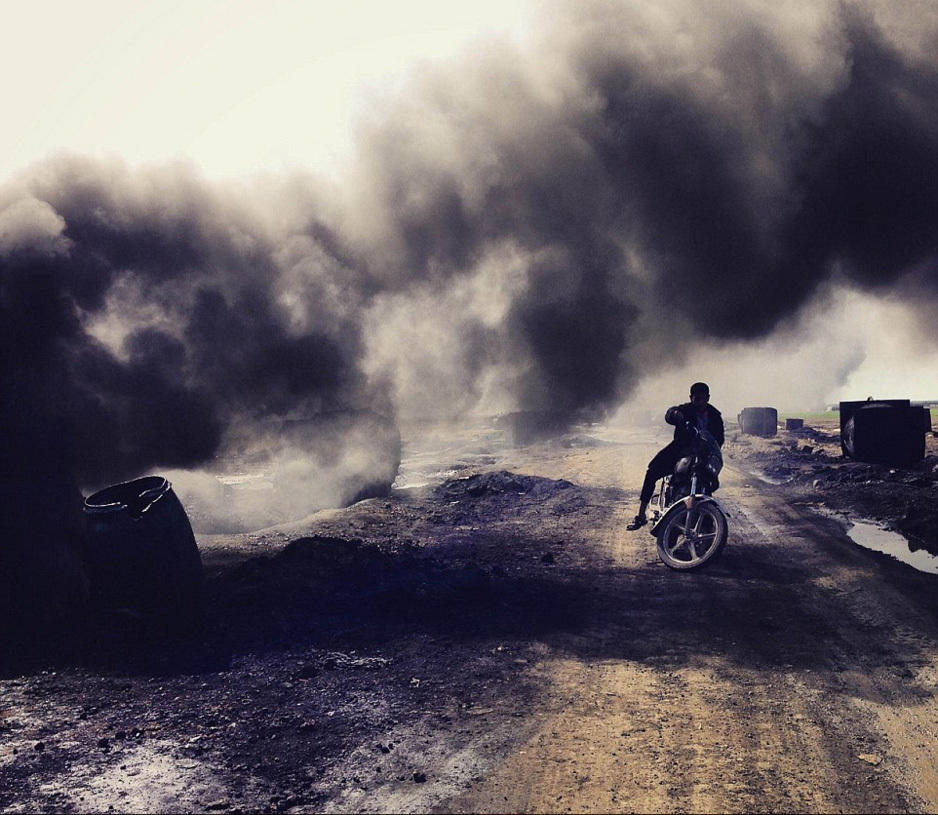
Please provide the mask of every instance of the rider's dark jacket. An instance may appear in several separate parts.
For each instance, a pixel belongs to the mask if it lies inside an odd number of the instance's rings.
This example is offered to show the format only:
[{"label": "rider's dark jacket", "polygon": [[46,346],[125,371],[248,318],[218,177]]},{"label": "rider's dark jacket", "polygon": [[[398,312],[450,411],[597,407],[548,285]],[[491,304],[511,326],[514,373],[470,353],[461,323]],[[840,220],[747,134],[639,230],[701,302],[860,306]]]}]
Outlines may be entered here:
[{"label": "rider's dark jacket", "polygon": [[[707,429],[721,447],[724,443],[724,427],[721,412],[710,404],[707,404],[706,408],[708,416],[707,423]],[[694,421],[697,413],[696,408],[691,401],[675,407],[688,421]],[[675,427],[674,436],[674,440],[677,441],[683,429],[680,425]],[[672,407],[669,411],[674,410]]]}]

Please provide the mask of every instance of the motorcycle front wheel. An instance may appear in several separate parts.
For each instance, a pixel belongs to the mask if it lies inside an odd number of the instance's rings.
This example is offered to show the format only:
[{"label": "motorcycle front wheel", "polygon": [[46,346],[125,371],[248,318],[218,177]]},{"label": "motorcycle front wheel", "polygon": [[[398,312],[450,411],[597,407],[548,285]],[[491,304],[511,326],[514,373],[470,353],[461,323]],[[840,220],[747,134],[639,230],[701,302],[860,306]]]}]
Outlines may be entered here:
[{"label": "motorcycle front wheel", "polygon": [[702,567],[714,561],[722,551],[726,541],[728,528],[726,518],[718,506],[711,502],[704,502],[689,508],[683,506],[674,510],[657,531],[657,549],[659,557],[669,568],[680,570],[689,570]]}]

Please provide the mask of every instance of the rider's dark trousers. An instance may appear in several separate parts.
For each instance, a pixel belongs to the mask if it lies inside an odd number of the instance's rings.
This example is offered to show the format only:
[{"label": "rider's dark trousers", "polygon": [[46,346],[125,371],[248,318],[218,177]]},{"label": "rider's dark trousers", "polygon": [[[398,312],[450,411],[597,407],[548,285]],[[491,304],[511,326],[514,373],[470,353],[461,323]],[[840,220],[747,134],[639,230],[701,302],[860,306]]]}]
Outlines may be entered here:
[{"label": "rider's dark trousers", "polygon": [[655,455],[651,460],[648,465],[640,495],[640,501],[646,505],[652,498],[657,480],[672,473],[675,465],[681,456],[682,447],[677,441],[673,441]]}]

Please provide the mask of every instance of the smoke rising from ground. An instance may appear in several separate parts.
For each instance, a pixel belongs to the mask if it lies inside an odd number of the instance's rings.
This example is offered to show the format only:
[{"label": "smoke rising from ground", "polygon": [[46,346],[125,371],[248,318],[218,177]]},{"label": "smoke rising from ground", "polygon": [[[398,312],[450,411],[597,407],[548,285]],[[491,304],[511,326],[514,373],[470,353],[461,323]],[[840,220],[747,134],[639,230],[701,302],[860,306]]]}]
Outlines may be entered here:
[{"label": "smoke rising from ground", "polygon": [[[30,458],[65,463],[84,486],[104,483],[159,467],[194,468],[294,420],[316,426],[330,416],[457,415],[468,411],[545,410],[565,421],[604,416],[634,392],[648,372],[679,366],[713,342],[764,341],[837,279],[846,287],[904,295],[915,308],[933,307],[938,289],[938,69],[932,48],[938,13],[924,5],[913,34],[882,5],[598,2],[545,6],[543,28],[527,48],[497,42],[480,46],[457,65],[422,68],[405,94],[376,108],[362,124],[354,169],[337,189],[301,176],[238,189],[206,183],[187,165],[140,169],[72,156],[30,167],[0,190],[0,302],[4,423],[14,439],[6,474],[17,474]],[[302,443],[319,464],[302,479],[332,478],[329,461],[354,461],[363,436],[350,430],[320,449],[308,438]],[[392,433],[380,457],[341,470],[364,483],[396,466]]]},{"label": "smoke rising from ground", "polygon": [[[249,210],[207,188],[190,169],[184,167],[134,172],[125,167],[71,158],[50,163],[4,194],[8,203],[0,217],[3,245],[4,377],[18,403],[8,406],[23,424],[57,422],[69,428],[62,442],[71,446],[75,469],[84,484],[133,475],[152,465],[192,466],[206,461],[218,450],[225,433],[245,421],[340,410],[388,409],[368,388],[355,364],[359,354],[359,327],[317,291],[330,288],[338,263],[331,267],[320,243],[312,258],[272,236]],[[293,292],[282,283],[296,264],[310,264],[303,282],[303,303],[284,302]]]},{"label": "smoke rising from ground", "polygon": [[679,365],[647,370],[634,392],[610,420],[612,424],[657,426],[662,429],[665,406],[687,399],[688,384],[701,378],[710,384],[712,403],[732,420],[745,407],[771,406],[793,415],[822,410],[842,400],[897,398],[928,401],[938,397],[938,380],[934,377],[931,344],[925,339],[922,329],[909,321],[908,306],[900,301],[886,302],[870,294],[835,287],[821,296],[818,306],[813,306],[763,339],[696,345]]},{"label": "smoke rising from ground", "polygon": [[[413,300],[390,297],[376,326],[369,324],[372,352],[398,384],[397,401],[434,414],[485,391],[496,403],[575,416],[598,413],[626,397],[647,370],[680,364],[689,348],[766,337],[813,300],[831,278],[871,292],[906,291],[915,309],[934,303],[938,134],[936,64],[925,44],[935,30],[935,9],[919,8],[913,42],[903,21],[854,5],[705,3],[595,3],[556,7],[557,18],[533,56],[496,48],[445,74],[422,77],[414,96],[377,115],[379,124],[366,131],[354,208],[378,214],[352,224],[348,233],[364,255],[422,293]],[[501,257],[506,300],[486,306],[498,317],[486,323],[483,283],[474,299],[456,273],[481,282],[493,257]],[[426,347],[388,349],[387,313],[414,336],[441,337],[442,356],[429,358]],[[412,397],[429,389],[447,397],[434,404]]]}]

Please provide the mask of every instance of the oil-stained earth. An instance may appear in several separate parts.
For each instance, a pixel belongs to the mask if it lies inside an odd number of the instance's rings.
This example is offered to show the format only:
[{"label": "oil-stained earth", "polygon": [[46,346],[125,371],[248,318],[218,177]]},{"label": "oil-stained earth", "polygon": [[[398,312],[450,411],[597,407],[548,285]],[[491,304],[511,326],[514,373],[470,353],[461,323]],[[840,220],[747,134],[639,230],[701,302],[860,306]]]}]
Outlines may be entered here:
[{"label": "oil-stained earth", "polygon": [[254,534],[198,536],[208,582],[204,618],[169,636],[124,613],[75,625],[55,636],[23,639],[6,647],[0,686],[0,811],[13,812],[437,811],[442,812],[935,811],[938,806],[938,579],[850,541],[840,516],[875,518],[909,535],[914,548],[936,550],[936,441],[919,467],[896,471],[842,460],[834,427],[757,440],[730,430],[720,498],[730,515],[730,539],[722,558],[700,573],[673,573],[659,562],[647,531],[626,532],[645,464],[664,438],[653,433],[581,429],[562,438],[517,448],[480,443],[475,456],[439,454],[440,477],[428,483]]}]

